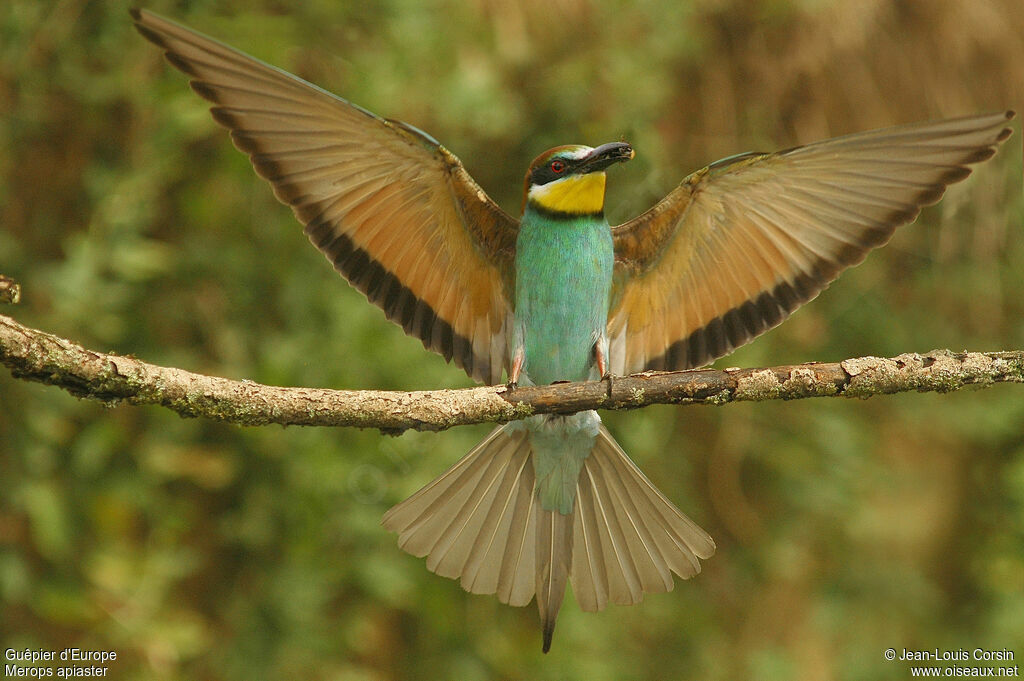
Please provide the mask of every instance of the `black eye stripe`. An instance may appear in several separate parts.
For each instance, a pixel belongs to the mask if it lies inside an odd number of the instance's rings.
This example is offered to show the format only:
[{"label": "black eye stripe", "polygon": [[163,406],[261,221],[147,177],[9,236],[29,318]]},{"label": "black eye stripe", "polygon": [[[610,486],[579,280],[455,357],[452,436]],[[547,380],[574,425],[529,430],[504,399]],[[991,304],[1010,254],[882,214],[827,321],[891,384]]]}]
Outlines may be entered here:
[{"label": "black eye stripe", "polygon": [[[542,185],[569,175],[572,167],[571,161],[564,158],[556,158],[535,169],[531,174],[530,178],[533,185]],[[560,161],[564,166],[561,172],[555,173],[550,166],[556,161]]]}]

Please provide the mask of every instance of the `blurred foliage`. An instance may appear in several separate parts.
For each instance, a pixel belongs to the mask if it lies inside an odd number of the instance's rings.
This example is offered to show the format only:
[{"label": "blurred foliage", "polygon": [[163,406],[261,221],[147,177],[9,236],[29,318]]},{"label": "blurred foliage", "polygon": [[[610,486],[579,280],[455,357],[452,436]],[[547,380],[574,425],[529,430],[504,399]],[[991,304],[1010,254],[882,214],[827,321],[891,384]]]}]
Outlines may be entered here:
[{"label": "blurred foliage", "polygon": [[[550,656],[542,656],[535,608],[512,609],[431,574],[378,526],[382,512],[439,473],[486,433],[487,427],[393,438],[355,430],[240,428],[179,418],[158,408],[108,408],[0,374],[0,640],[1,646],[117,650],[109,676],[119,679],[618,679],[622,678],[905,679],[906,665],[883,660],[884,648],[1007,647],[1024,656],[1024,415],[1019,388],[873,399],[653,409],[606,416],[614,433],[659,487],[714,535],[720,548],[699,577],[634,607],[587,615],[566,604]],[[1019,1],[727,0],[383,2],[155,1],[153,8],[379,112],[415,124],[442,140],[506,209],[517,212],[523,171],[534,154],[554,144],[630,139],[640,156],[613,173],[608,200],[613,221],[646,209],[692,169],[747,148],[769,150],[857,130],[1024,105],[1024,6]],[[0,15],[0,270],[24,284],[23,303],[3,313],[85,344],[195,371],[284,385],[412,389],[469,385],[464,375],[405,336],[334,274],[183,81],[131,27],[126,6],[115,0],[4,0]],[[718,365],[752,366],[948,348],[986,350],[1024,348],[1024,211],[1020,126],[1000,154],[791,320]]]}]

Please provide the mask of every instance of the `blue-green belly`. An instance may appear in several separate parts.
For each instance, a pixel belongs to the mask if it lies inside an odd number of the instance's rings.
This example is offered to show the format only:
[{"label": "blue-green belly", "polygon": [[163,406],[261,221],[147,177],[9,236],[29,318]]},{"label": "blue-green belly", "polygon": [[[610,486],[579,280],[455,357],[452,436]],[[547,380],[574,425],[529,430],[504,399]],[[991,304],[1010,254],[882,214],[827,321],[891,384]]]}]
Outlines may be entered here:
[{"label": "blue-green belly", "polygon": [[516,256],[516,343],[522,342],[524,354],[523,373],[534,383],[540,385],[562,380],[576,381],[589,379],[594,361],[593,348],[606,325],[614,259],[613,244],[610,229],[605,219],[591,216],[562,220],[552,219],[527,209],[521,224]]}]

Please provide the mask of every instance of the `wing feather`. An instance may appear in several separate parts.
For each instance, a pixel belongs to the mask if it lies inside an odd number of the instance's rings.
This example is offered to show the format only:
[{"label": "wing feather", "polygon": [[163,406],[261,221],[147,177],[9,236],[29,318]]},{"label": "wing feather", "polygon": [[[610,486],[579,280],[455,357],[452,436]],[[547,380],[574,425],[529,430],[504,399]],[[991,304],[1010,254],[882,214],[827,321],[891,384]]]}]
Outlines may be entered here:
[{"label": "wing feather", "polygon": [[214,120],[230,130],[234,144],[249,156],[257,173],[271,184],[276,197],[289,206],[306,228],[306,234],[347,280],[383,309],[388,318],[479,380],[497,383],[508,361],[504,339],[499,337],[511,313],[517,221],[502,211],[470,177],[457,158],[428,135],[404,123],[384,119],[300,79],[146,10],[131,10],[139,33],[162,48],[169,63],[190,76],[193,90],[211,103]]},{"label": "wing feather", "polygon": [[649,212],[613,229],[616,253],[616,289],[613,293],[607,333],[624,356],[612,357],[612,367],[626,374],[645,369],[682,369],[705,365],[779,323],[801,304],[813,298],[845,268],[860,262],[870,250],[887,242],[897,227],[913,220],[923,206],[936,202],[949,184],[964,179],[971,171],[969,166],[989,158],[1012,131],[1005,126],[1015,113],[1001,112],[856,134],[771,154],[749,153],[725,159],[693,174]]}]

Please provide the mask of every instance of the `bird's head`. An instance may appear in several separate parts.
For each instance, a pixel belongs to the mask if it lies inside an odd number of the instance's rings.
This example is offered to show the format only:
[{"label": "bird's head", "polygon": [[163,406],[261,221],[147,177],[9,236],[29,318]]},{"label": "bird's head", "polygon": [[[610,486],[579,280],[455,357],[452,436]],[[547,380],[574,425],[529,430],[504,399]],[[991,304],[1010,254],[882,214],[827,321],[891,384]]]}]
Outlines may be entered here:
[{"label": "bird's head", "polygon": [[528,205],[547,213],[577,215],[599,214],[603,211],[605,191],[605,171],[611,164],[632,159],[635,151],[626,142],[613,142],[594,148],[581,145],[569,145],[556,147],[545,152],[534,160],[526,174],[525,185],[524,208]]}]

